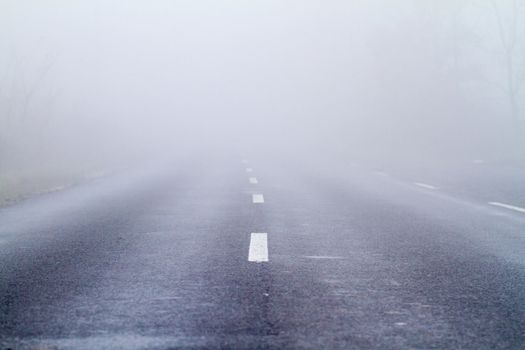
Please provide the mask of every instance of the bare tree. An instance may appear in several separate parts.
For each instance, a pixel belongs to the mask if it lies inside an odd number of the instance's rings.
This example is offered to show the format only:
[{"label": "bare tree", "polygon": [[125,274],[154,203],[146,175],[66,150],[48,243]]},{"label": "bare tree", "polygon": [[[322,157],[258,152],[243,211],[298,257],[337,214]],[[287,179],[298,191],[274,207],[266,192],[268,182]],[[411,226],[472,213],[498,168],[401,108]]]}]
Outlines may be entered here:
[{"label": "bare tree", "polygon": [[502,14],[501,1],[491,0],[491,4],[494,11],[497,23],[498,33],[499,40],[502,48],[503,58],[503,64],[505,73],[503,89],[508,99],[513,126],[515,130],[518,142],[521,146],[525,133],[525,121],[522,115],[520,103],[520,99],[525,79],[525,47],[524,43],[525,39],[521,25],[522,18],[523,4],[523,0],[509,0],[509,14],[508,18]]},{"label": "bare tree", "polygon": [[[0,164],[4,165],[8,159],[14,157],[13,153],[16,146],[24,143],[25,134],[30,125],[35,123],[34,118],[30,118],[29,108],[37,93],[41,88],[43,83],[53,66],[53,57],[49,54],[44,58],[43,62],[34,74],[27,76],[24,68],[23,61],[16,56],[13,50],[11,55],[7,61],[2,81],[0,83],[0,117]],[[41,110],[39,114],[44,113]]]}]

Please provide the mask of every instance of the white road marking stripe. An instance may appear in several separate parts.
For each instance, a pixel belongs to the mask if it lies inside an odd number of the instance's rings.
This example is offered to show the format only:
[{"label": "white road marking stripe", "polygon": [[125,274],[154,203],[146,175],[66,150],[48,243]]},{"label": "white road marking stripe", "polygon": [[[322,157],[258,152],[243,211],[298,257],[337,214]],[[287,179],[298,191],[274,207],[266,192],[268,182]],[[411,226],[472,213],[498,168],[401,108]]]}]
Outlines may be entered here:
[{"label": "white road marking stripe", "polygon": [[258,184],[258,180],[254,177],[250,177],[249,180],[250,184]]},{"label": "white road marking stripe", "polygon": [[150,300],[155,301],[164,301],[175,300],[179,300],[183,298],[179,296],[167,296],[165,297],[158,297],[150,299]]},{"label": "white road marking stripe", "polygon": [[242,162],[243,164],[247,164],[249,162],[245,159],[243,159]]},{"label": "white road marking stripe", "polygon": [[498,202],[489,202],[488,204],[512,210],[517,211],[523,213],[525,213],[525,208],[518,207],[513,205],[506,204]]},{"label": "white road marking stripe", "polygon": [[253,193],[252,198],[253,203],[259,204],[260,203],[264,203],[264,198],[263,194],[254,194]]},{"label": "white road marking stripe", "polygon": [[246,168],[246,172],[250,173],[253,172],[253,168]]},{"label": "white road marking stripe", "polygon": [[250,241],[248,261],[260,263],[261,262],[269,262],[268,256],[267,233],[251,233],[251,237]]},{"label": "white road marking stripe", "polygon": [[415,185],[420,187],[428,189],[435,190],[437,189],[437,187],[432,185],[427,184],[418,182],[414,182]]}]

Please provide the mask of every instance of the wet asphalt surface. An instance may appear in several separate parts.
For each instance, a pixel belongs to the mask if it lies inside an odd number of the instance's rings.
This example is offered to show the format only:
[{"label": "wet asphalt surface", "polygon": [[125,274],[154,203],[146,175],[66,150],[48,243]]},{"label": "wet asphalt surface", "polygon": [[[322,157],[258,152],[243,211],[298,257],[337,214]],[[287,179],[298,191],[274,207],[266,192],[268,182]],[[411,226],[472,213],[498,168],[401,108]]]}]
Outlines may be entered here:
[{"label": "wet asphalt surface", "polygon": [[[150,166],[147,170],[123,172],[59,192],[43,195],[0,209],[0,349],[164,349],[195,348],[280,349],[525,349],[525,216],[437,191],[426,190],[378,174],[350,167],[331,170],[289,160],[247,159],[254,172],[249,174],[237,156],[174,162],[168,166]],[[255,263],[247,261],[251,232],[268,233],[269,263]],[[252,193],[264,193],[265,204],[252,204]],[[248,183],[248,176],[258,177],[258,185]]]}]

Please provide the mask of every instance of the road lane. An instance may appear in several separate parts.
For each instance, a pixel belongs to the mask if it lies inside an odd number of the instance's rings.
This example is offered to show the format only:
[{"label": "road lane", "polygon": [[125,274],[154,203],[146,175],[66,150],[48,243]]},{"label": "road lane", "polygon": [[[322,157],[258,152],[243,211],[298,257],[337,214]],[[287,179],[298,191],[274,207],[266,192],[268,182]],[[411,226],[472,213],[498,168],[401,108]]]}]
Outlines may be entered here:
[{"label": "road lane", "polygon": [[[478,349],[523,347],[525,323],[525,250],[524,221],[519,217],[498,215],[498,211],[449,198],[433,190],[430,195],[409,184],[403,185],[388,177],[378,177],[357,170],[351,173],[316,168],[299,162],[250,159],[263,183],[257,189],[272,197],[272,202],[254,206],[246,200],[252,189],[238,160],[218,158],[173,165],[169,171],[155,171],[128,179],[123,175],[39,198],[0,210],[1,265],[0,294],[0,345],[41,345],[63,348],[145,348],[194,347],[217,348],[362,348],[385,349],[426,348],[457,348]],[[250,250],[250,232],[267,232],[266,248],[272,259],[260,265],[245,258]]]},{"label": "road lane", "polygon": [[[268,185],[263,188],[272,198],[272,203],[267,205],[268,230],[272,233],[272,269],[275,294],[273,298],[275,314],[282,332],[302,335],[296,337],[309,344],[322,344],[329,348],[344,348],[350,344],[360,348],[466,348],[470,349],[523,348],[525,323],[525,221],[518,217],[496,216],[484,206],[439,195],[431,196],[412,187],[384,177],[372,177],[367,173],[324,172],[295,164],[287,168],[284,162],[278,166],[258,164],[259,172]],[[333,259],[311,259],[312,256],[337,257]]]},{"label": "road lane", "polygon": [[[78,205],[78,210],[70,212],[65,221],[46,220],[48,225],[29,225],[24,239],[18,240],[2,251],[2,273],[0,281],[0,345],[43,345],[78,348],[114,348],[116,339],[131,347],[199,345],[228,346],[232,341],[235,346],[250,347],[260,335],[268,332],[264,308],[267,289],[262,269],[245,261],[249,242],[244,239],[252,226],[252,209],[246,205],[240,184],[245,184],[245,179],[231,162],[208,171],[209,164],[187,164],[173,172],[149,175],[138,181],[130,181],[123,191],[107,195],[112,187],[102,182],[99,202],[95,194],[85,206],[67,202],[68,195],[62,197],[63,205],[47,215],[60,218],[60,211],[70,205]],[[4,221],[17,220],[24,216],[13,206],[3,216]],[[33,209],[45,211],[48,204],[46,198],[37,199]],[[31,234],[38,243],[27,249]],[[71,199],[84,199],[80,195],[71,194]],[[97,186],[91,185],[90,192],[97,192]],[[111,179],[107,181],[118,183],[123,179]],[[49,195],[50,202],[57,199]],[[40,242],[50,242],[41,247]],[[23,203],[19,210],[26,210]],[[75,192],[83,188],[69,190]]]}]

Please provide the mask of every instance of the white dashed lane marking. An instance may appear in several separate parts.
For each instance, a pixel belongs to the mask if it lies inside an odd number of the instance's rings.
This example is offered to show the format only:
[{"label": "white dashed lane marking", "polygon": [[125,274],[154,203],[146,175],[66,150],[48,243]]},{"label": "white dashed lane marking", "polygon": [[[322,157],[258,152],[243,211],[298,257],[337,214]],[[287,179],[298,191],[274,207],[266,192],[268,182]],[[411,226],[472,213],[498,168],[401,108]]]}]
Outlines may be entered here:
[{"label": "white dashed lane marking", "polygon": [[523,208],[516,206],[502,203],[498,202],[489,202],[490,205],[499,207],[515,211],[523,213],[525,213],[525,208]]},{"label": "white dashed lane marking", "polygon": [[437,190],[438,188],[435,186],[428,184],[417,182],[413,183],[417,186],[427,189],[433,190]]},{"label": "white dashed lane marking", "polygon": [[344,257],[338,256],[304,256],[304,258],[311,259],[321,259],[334,260],[345,259]]},{"label": "white dashed lane marking", "polygon": [[253,193],[252,198],[253,203],[257,204],[264,203],[264,198],[263,194],[254,194]]},{"label": "white dashed lane marking", "polygon": [[253,169],[251,168],[246,168],[246,172],[249,173],[253,172]]},{"label": "white dashed lane marking", "polygon": [[249,180],[250,184],[258,184],[258,180],[254,177],[250,177]]},{"label": "white dashed lane marking", "polygon": [[268,256],[267,233],[251,233],[251,236],[249,250],[248,261],[253,262],[261,263],[262,262],[269,262]]}]

